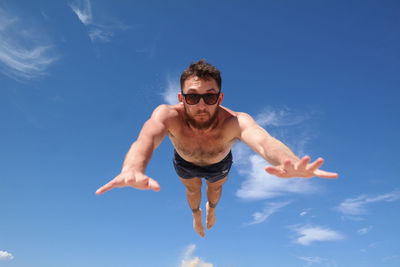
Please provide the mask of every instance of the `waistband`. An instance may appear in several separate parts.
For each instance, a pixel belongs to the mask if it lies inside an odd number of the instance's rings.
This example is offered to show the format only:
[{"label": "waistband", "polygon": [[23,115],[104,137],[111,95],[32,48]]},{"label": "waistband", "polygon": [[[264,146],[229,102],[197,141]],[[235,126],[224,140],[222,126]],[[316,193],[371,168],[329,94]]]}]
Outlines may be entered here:
[{"label": "waistband", "polygon": [[[204,166],[200,166],[202,167],[206,167],[216,165],[226,161],[232,161],[232,151],[230,150],[228,154],[227,154],[225,158],[220,161],[219,162]],[[199,166],[191,162],[187,161],[180,156],[176,150],[175,148],[174,150],[174,154],[175,158],[177,158],[182,161],[186,163],[193,164],[191,165]]]}]

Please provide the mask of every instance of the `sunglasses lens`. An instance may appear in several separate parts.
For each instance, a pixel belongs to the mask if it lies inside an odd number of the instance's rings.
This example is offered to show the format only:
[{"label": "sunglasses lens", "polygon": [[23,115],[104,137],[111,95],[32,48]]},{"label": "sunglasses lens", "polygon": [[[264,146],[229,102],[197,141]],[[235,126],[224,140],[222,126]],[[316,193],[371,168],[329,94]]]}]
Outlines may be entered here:
[{"label": "sunglasses lens", "polygon": [[204,102],[208,105],[213,105],[217,102],[218,98],[218,94],[208,94],[203,96]]},{"label": "sunglasses lens", "polygon": [[195,94],[187,94],[186,96],[185,94],[185,99],[187,103],[187,104],[192,105],[193,105],[197,104],[200,100],[200,97],[202,96]]}]

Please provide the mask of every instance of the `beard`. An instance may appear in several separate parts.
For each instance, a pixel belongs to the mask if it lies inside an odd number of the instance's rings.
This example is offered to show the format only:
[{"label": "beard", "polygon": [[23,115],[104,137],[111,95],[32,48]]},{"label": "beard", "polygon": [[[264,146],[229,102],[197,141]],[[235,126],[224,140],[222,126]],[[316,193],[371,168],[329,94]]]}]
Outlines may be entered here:
[{"label": "beard", "polygon": [[[185,106],[184,105],[185,113],[185,117],[188,123],[194,128],[198,130],[203,130],[207,129],[216,121],[219,111],[219,109],[217,108],[212,116],[211,115],[207,121],[197,121],[194,117],[189,114]],[[204,114],[209,114],[210,116],[210,113],[206,111],[200,111],[195,113],[195,115]]]}]

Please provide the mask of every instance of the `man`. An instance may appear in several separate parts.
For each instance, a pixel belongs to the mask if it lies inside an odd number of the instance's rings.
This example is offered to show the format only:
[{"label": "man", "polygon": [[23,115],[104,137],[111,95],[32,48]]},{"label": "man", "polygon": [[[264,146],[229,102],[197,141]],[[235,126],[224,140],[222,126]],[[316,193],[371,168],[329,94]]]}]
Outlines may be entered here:
[{"label": "man", "polygon": [[338,174],[324,171],[319,169],[324,160],[320,158],[310,164],[310,158],[306,156],[300,159],[284,144],[270,135],[254,121],[252,117],[245,113],[233,111],[221,105],[225,94],[221,90],[221,79],[219,70],[203,60],[190,65],[181,75],[181,93],[178,94],[179,104],[175,105],[161,105],[155,109],[151,117],[143,126],[138,138],[132,145],[126,156],[121,173],[108,183],[97,190],[97,194],[103,193],[113,188],[128,186],[139,189],[151,189],[155,191],[160,191],[159,183],[144,174],[153,152],[167,134],[175,147],[174,156],[174,166],[177,173],[186,188],[187,199],[192,212],[194,230],[204,238],[205,232],[202,220],[202,210],[200,210],[202,178],[205,178],[207,185],[206,226],[209,230],[216,222],[215,209],[221,196],[222,186],[226,181],[232,162],[231,146],[238,140],[242,141],[274,166],[268,166],[264,169],[269,173],[282,178],[300,177],[309,178],[315,176],[323,178],[337,178]]}]

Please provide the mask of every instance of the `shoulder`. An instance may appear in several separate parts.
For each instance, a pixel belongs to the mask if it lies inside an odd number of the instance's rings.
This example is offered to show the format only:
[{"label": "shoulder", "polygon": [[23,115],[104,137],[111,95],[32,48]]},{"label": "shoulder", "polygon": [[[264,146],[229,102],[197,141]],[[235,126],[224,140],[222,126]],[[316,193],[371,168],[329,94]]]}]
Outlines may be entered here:
[{"label": "shoulder", "polygon": [[249,113],[241,112],[237,112],[238,116],[238,120],[245,121],[254,121],[254,120],[251,115],[247,114]]},{"label": "shoulder", "polygon": [[234,111],[226,107],[222,106],[220,106],[221,110],[225,113],[226,113],[228,117],[231,117],[236,119],[237,120],[253,120],[253,118],[248,114],[244,112],[242,112]]},{"label": "shoulder", "polygon": [[253,117],[247,113],[243,112],[237,112],[237,118],[238,124],[241,129],[256,125],[257,124]]},{"label": "shoulder", "polygon": [[254,138],[254,133],[265,130],[259,126],[252,116],[247,113],[243,112],[236,112],[237,116],[237,138],[241,140],[245,140],[247,135],[248,136],[252,136],[249,138]]},{"label": "shoulder", "polygon": [[227,122],[235,124],[240,127],[244,125],[256,123],[254,119],[248,114],[244,112],[240,112],[234,111],[226,107],[222,106],[220,106],[221,111],[224,121]]},{"label": "shoulder", "polygon": [[165,120],[173,118],[179,116],[179,108],[180,110],[179,104],[175,105],[171,105],[163,104],[155,108],[152,114],[152,118],[155,119],[161,120]]},{"label": "shoulder", "polygon": [[173,105],[162,104],[155,108],[153,112],[149,121],[156,123],[160,123],[164,125],[164,126],[168,128],[173,127],[178,122],[181,117],[181,116],[183,108],[179,105],[181,104]]},{"label": "shoulder", "polygon": [[244,112],[240,112],[234,111],[225,107],[221,106],[222,111],[223,115],[223,128],[230,132],[231,134],[235,135],[236,138],[240,138],[243,132],[254,127],[257,127],[257,124],[253,118],[248,114]]}]

